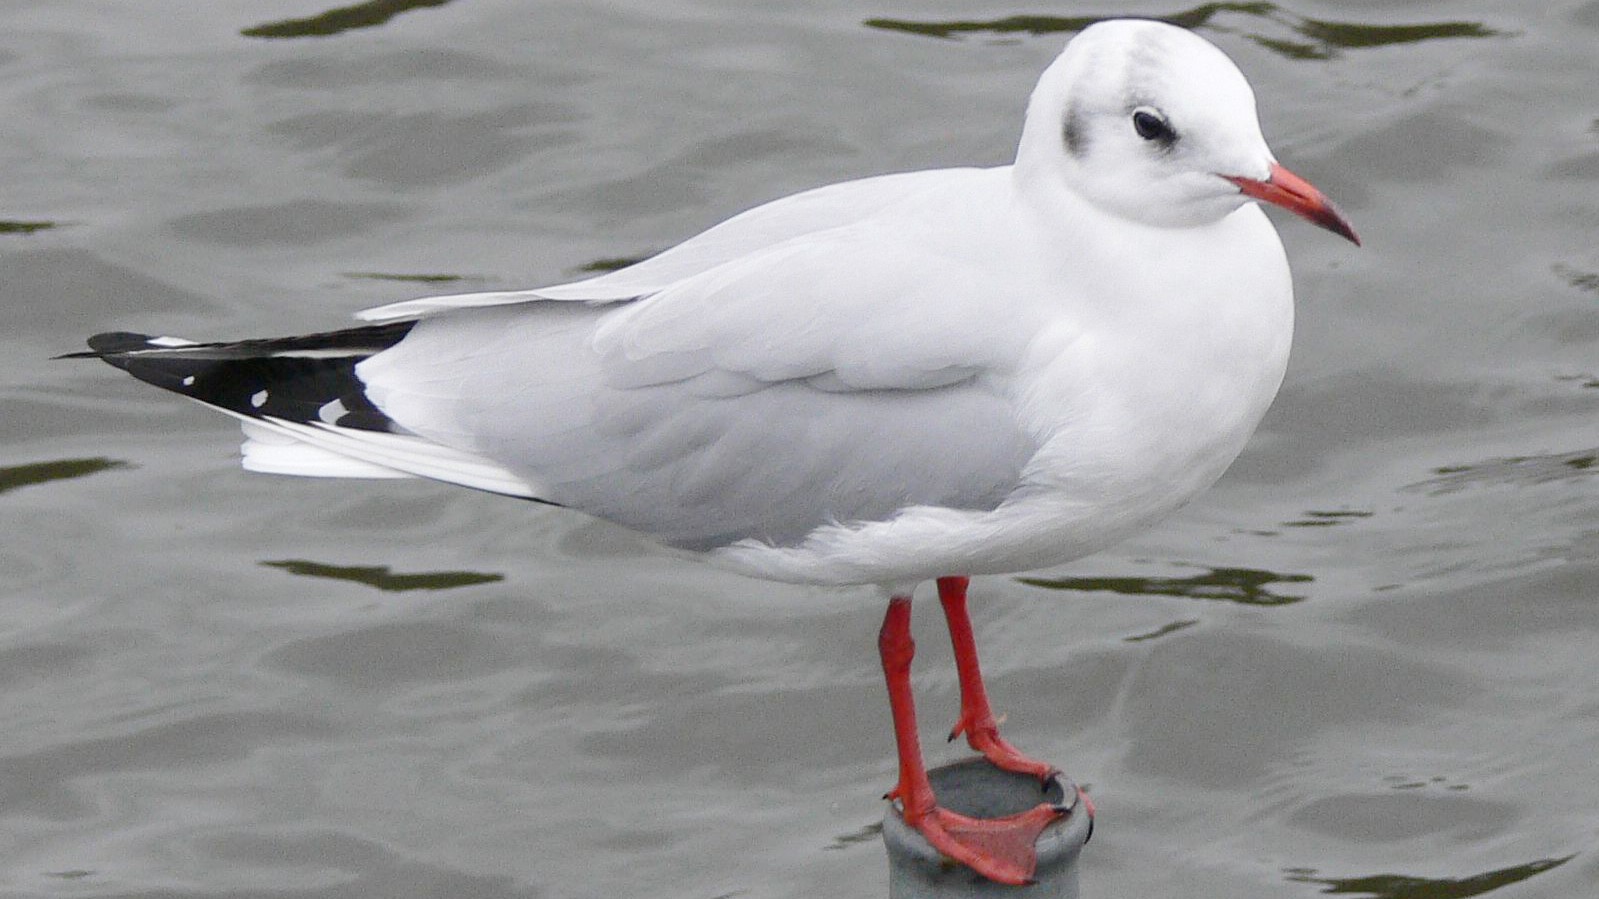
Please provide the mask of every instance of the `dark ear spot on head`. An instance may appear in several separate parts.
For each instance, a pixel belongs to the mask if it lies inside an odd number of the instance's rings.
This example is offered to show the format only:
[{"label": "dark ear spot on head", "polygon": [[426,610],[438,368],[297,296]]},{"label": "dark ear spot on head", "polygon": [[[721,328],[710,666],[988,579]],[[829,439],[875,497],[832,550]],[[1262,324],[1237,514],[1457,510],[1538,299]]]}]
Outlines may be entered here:
[{"label": "dark ear spot on head", "polygon": [[1075,105],[1067,107],[1063,128],[1063,139],[1069,154],[1074,157],[1079,158],[1086,152],[1087,144],[1087,136],[1081,115]]}]

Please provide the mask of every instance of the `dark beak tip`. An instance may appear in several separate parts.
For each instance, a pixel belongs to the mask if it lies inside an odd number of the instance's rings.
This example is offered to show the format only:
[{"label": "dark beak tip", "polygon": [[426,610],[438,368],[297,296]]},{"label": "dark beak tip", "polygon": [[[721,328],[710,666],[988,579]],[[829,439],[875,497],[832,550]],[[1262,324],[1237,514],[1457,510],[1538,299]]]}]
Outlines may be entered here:
[{"label": "dark beak tip", "polygon": [[1317,225],[1346,239],[1358,247],[1362,246],[1362,242],[1349,219],[1337,205],[1323,196],[1319,198],[1321,204],[1319,209],[1309,218]]},{"label": "dark beak tip", "polygon": [[1341,213],[1334,210],[1329,220],[1321,224],[1328,230],[1346,239],[1359,248],[1363,245],[1361,240],[1351,224]]},{"label": "dark beak tip", "polygon": [[1336,205],[1310,183],[1277,164],[1273,164],[1268,178],[1264,180],[1234,176],[1222,176],[1238,186],[1241,193],[1251,198],[1283,208],[1318,226],[1345,238],[1358,247],[1363,244],[1348,219]]}]

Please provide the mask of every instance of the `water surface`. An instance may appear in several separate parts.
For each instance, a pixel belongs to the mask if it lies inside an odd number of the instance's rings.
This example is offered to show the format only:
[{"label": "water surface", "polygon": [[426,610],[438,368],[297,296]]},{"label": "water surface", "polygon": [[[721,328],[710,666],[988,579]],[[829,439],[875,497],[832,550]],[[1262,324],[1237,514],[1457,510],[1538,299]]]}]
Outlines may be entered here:
[{"label": "water surface", "polygon": [[[869,594],[765,585],[687,563],[573,514],[421,483],[297,481],[240,472],[232,425],[93,363],[50,360],[96,330],[139,329],[208,339],[338,327],[356,309],[430,292],[520,287],[607,269],[659,251],[738,210],[807,187],[877,172],[1008,160],[1028,89],[1074,28],[1124,5],[666,2],[572,3],[11,0],[0,9],[0,533],[0,895],[91,897],[881,897],[887,883],[875,827],[895,763],[873,643],[881,609]],[[975,582],[974,614],[995,700],[1015,741],[1088,783],[1103,815],[1083,870],[1085,896],[1557,897],[1599,895],[1599,466],[1599,2],[1374,4],[1329,1],[1141,7],[1199,28],[1235,57],[1257,87],[1265,130],[1282,160],[1339,199],[1367,243],[1361,251],[1299,222],[1282,221],[1300,295],[1295,354],[1281,397],[1243,458],[1215,490],[1148,536],[1059,570]],[[917,681],[932,758],[960,755],[932,739],[955,714],[955,679],[934,607],[919,607]]]}]

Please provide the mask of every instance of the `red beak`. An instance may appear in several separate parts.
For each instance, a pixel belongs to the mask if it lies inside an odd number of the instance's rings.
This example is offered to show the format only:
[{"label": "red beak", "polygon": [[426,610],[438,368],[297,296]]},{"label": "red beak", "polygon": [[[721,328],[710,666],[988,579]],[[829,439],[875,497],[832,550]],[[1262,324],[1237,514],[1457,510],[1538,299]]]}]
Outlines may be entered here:
[{"label": "red beak", "polygon": [[1274,161],[1270,166],[1268,178],[1263,181],[1235,176],[1221,176],[1237,185],[1244,195],[1279,206],[1319,226],[1342,236],[1359,246],[1360,241],[1351,224],[1332,202],[1314,186]]}]

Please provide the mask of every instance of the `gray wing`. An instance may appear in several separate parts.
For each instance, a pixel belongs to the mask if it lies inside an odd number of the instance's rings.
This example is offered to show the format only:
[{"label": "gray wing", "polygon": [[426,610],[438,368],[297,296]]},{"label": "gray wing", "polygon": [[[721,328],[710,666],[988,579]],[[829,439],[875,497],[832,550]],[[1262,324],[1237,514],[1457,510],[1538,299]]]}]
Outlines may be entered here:
[{"label": "gray wing", "polygon": [[1022,430],[985,353],[1015,353],[1009,335],[1017,323],[996,323],[972,300],[977,269],[894,240],[845,232],[830,240],[807,236],[802,246],[780,245],[685,281],[637,303],[599,308],[554,302],[455,311],[423,319],[400,345],[360,364],[369,397],[404,427],[437,442],[481,455],[524,477],[543,498],[586,511],[688,548],[709,548],[748,537],[786,545],[826,523],[883,520],[911,504],[991,510],[1012,491],[1037,444]]}]

